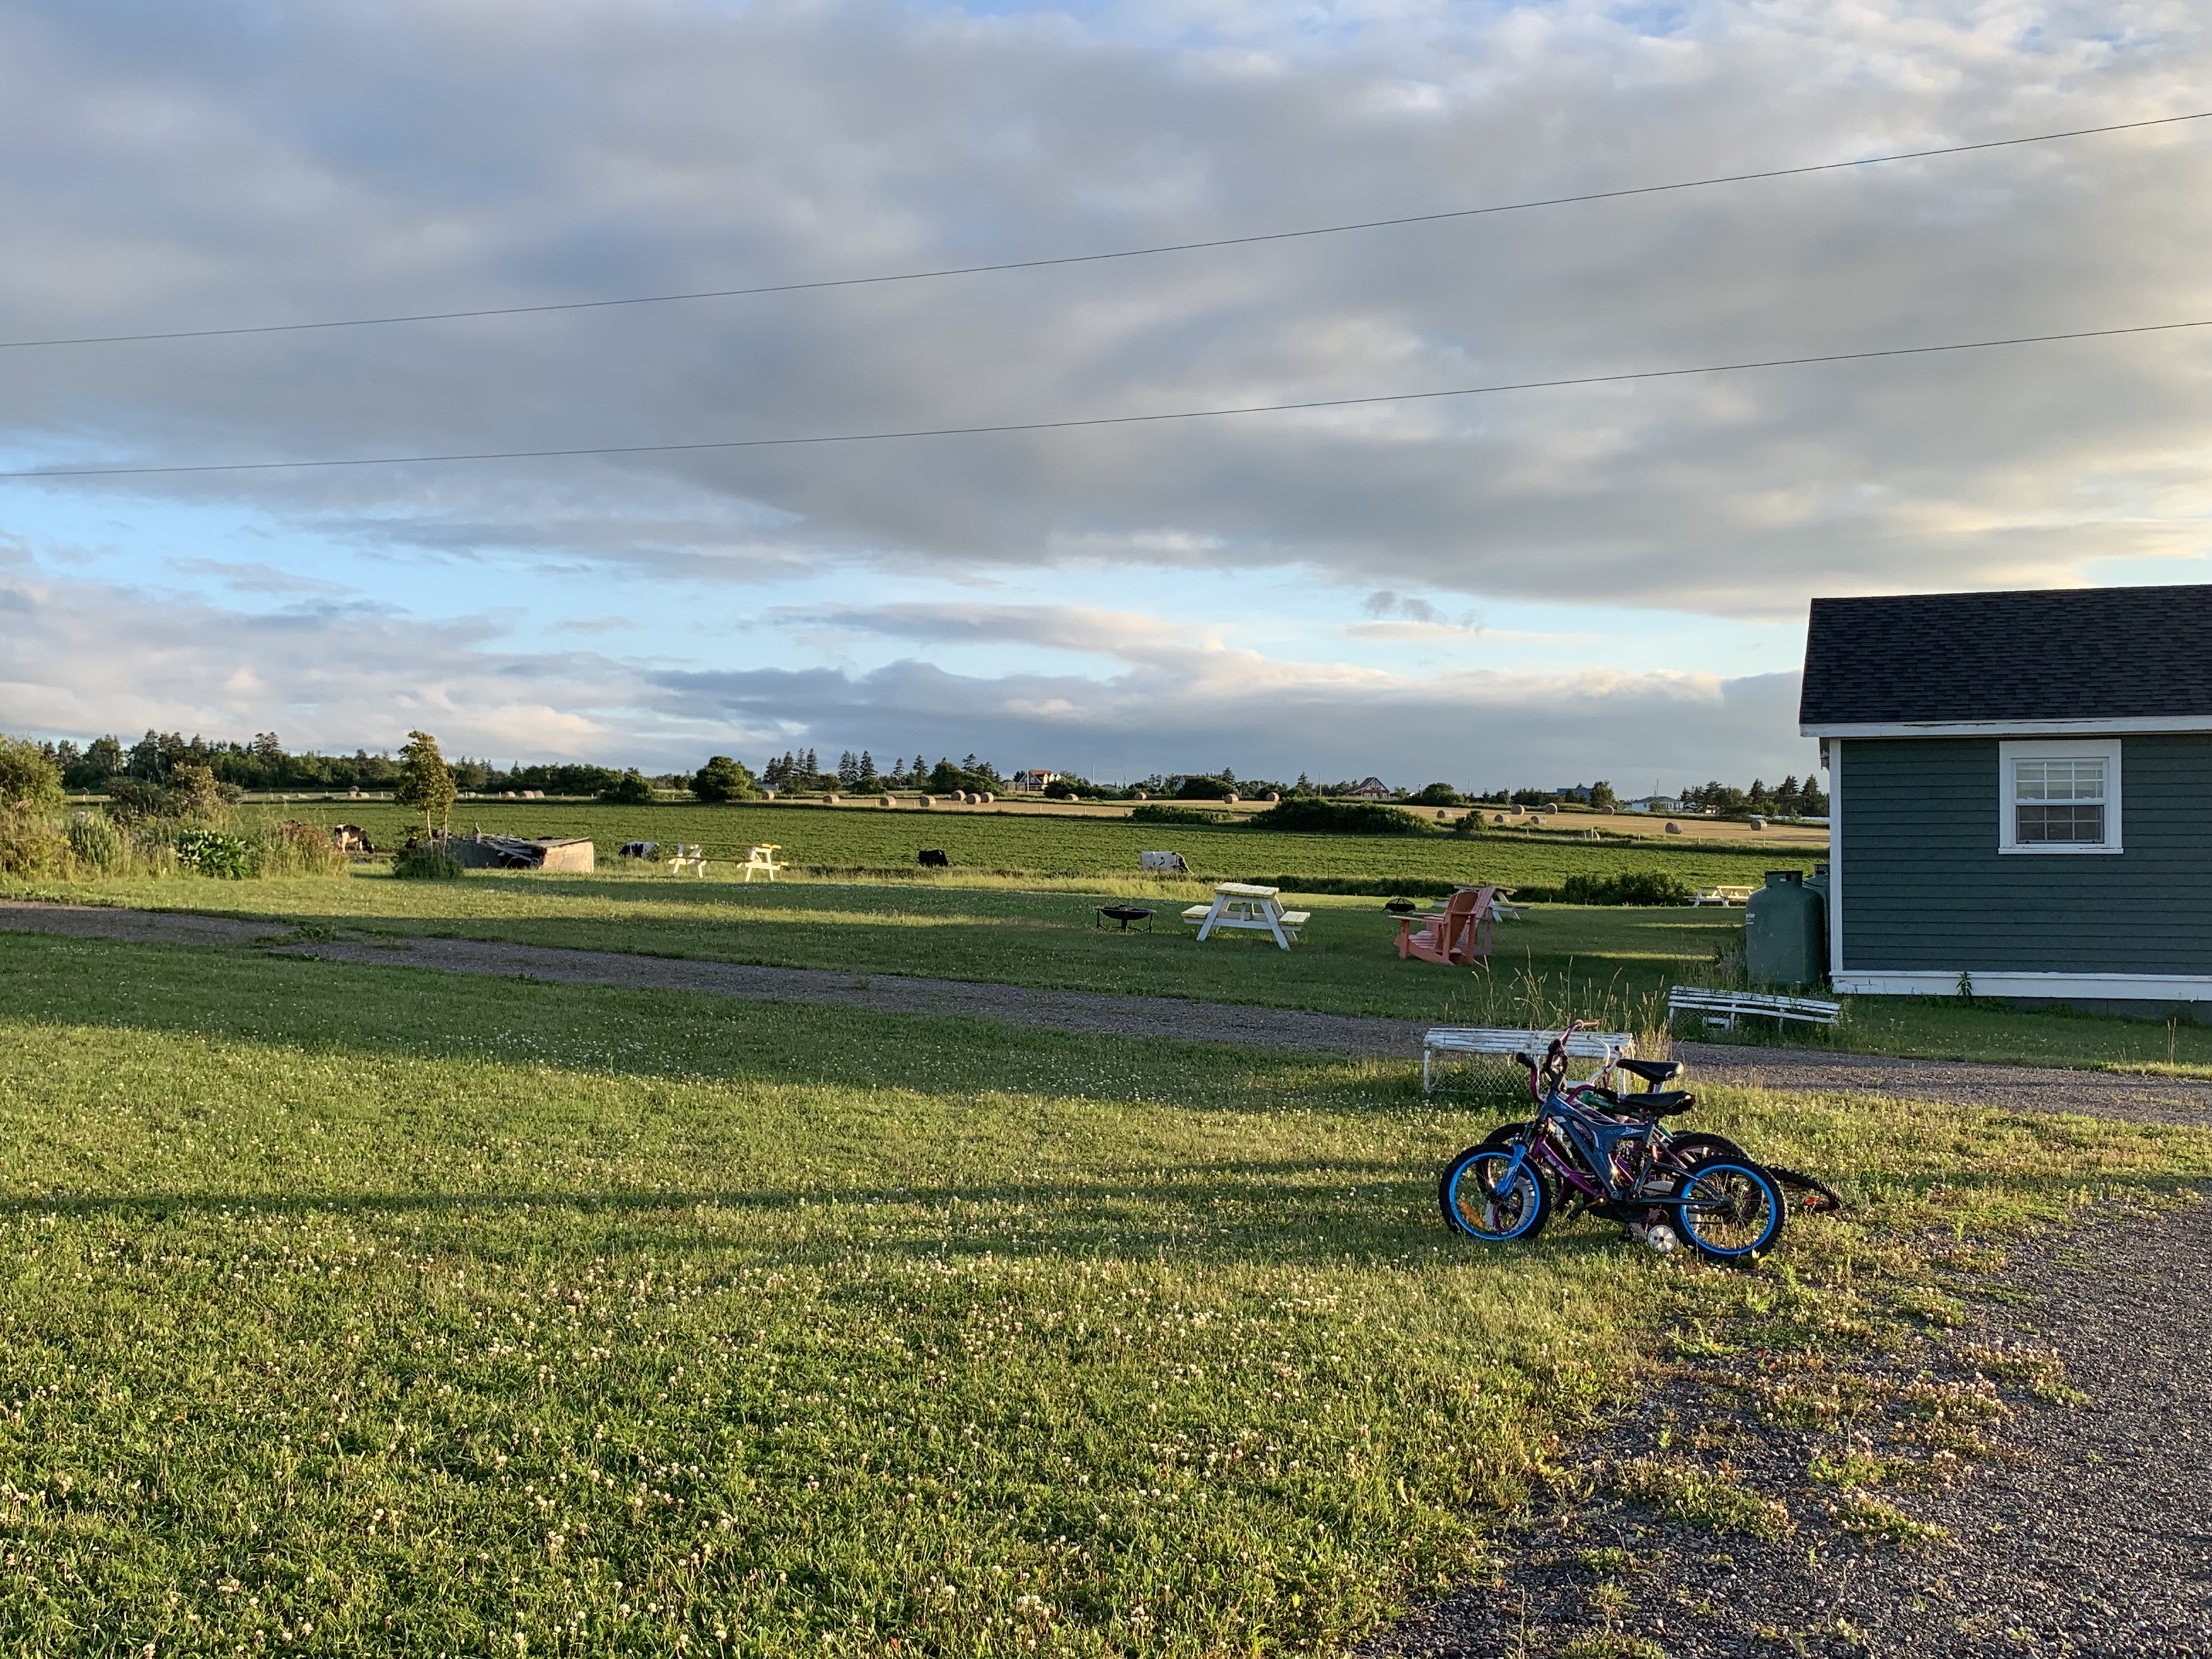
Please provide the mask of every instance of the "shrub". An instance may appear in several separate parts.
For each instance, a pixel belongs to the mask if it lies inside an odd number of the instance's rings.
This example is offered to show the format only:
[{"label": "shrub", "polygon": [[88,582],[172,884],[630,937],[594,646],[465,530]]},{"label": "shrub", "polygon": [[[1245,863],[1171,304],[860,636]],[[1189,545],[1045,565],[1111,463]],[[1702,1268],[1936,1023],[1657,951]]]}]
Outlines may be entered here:
[{"label": "shrub", "polygon": [[691,793],[701,801],[711,804],[757,799],[759,791],[753,774],[739,762],[726,755],[712,757],[690,781]]},{"label": "shrub", "polygon": [[1674,907],[1688,904],[1694,896],[1694,890],[1674,875],[1654,871],[1634,871],[1611,876],[1576,875],[1569,877],[1559,891],[1559,902],[1580,905]]},{"label": "shrub", "polygon": [[1254,827],[1273,830],[1313,833],[1404,836],[1420,836],[1433,833],[1431,828],[1398,809],[1373,803],[1340,803],[1317,799],[1292,797],[1251,819]]},{"label": "shrub", "polygon": [[205,877],[224,879],[243,879],[252,872],[252,848],[245,838],[220,830],[189,827],[177,832],[172,843],[179,863]]},{"label": "shrub", "polygon": [[409,742],[400,749],[401,772],[394,791],[395,799],[424,812],[426,830],[434,818],[448,824],[457,789],[450,767],[444,762],[435,737],[418,730],[409,732]]},{"label": "shrub", "polygon": [[325,831],[305,823],[286,822],[257,837],[253,848],[254,873],[263,877],[285,875],[343,876],[349,862]]},{"label": "shrub", "polygon": [[1463,798],[1448,784],[1442,782],[1432,782],[1408,798],[1412,804],[1430,806],[1454,807],[1465,804]]},{"label": "shrub", "polygon": [[48,813],[0,805],[0,872],[18,875],[45,873],[59,870],[67,863],[70,844],[55,829]]},{"label": "shrub", "polygon": [[155,781],[116,774],[106,781],[110,815],[123,822],[172,817],[173,809],[169,793]]},{"label": "shrub", "polygon": [[79,812],[70,822],[65,833],[70,850],[79,864],[94,872],[112,872],[122,869],[129,860],[129,848],[124,835],[109,818],[90,812]]},{"label": "shrub", "polygon": [[1213,825],[1222,822],[1224,815],[1193,807],[1146,803],[1133,808],[1129,816],[1132,821],[1139,823],[1194,825]]},{"label": "shrub", "polygon": [[411,842],[394,855],[391,867],[393,877],[405,879],[456,880],[464,878],[465,867],[441,846]]},{"label": "shrub", "polygon": [[175,769],[167,793],[170,810],[179,817],[218,823],[228,820],[232,808],[241,797],[241,790],[217,781],[211,769],[203,766],[184,766]]},{"label": "shrub", "polygon": [[0,807],[34,811],[55,810],[62,804],[64,794],[61,772],[40,744],[26,738],[0,736]]},{"label": "shrub", "polygon": [[1235,793],[1234,785],[1218,778],[1200,775],[1183,778],[1176,792],[1176,799],[1182,800],[1226,800]]},{"label": "shrub", "polygon": [[599,792],[599,799],[602,803],[629,805],[653,804],[658,798],[652,784],[644,777],[640,769],[633,767],[625,771],[617,780]]}]

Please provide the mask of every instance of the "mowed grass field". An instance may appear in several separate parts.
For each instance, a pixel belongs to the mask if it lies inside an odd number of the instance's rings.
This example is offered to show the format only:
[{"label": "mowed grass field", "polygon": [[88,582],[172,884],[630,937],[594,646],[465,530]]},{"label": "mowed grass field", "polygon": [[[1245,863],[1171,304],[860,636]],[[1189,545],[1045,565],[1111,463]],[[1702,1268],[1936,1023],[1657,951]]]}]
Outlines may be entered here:
[{"label": "mowed grass field", "polygon": [[[1395,921],[1376,900],[1325,895],[1301,897],[1313,918],[1289,953],[1259,934],[1224,934],[1200,945],[1179,913],[1207,890],[1193,884],[1098,883],[1095,890],[1042,892],[957,885],[784,881],[749,884],[630,870],[592,876],[473,872],[460,882],[403,881],[368,866],[344,880],[303,878],[227,883],[185,878],[37,886],[21,890],[143,908],[210,910],[269,919],[273,931],[343,929],[393,937],[428,934],[849,971],[922,975],[1437,1020],[1534,1018],[1569,1005],[1650,1024],[1671,979],[1699,976],[1741,933],[1741,911],[1538,907],[1498,928],[1493,963],[1480,973],[1398,958]],[[1096,910],[1118,896],[1157,911],[1151,932],[1101,927]]]},{"label": "mowed grass field", "polygon": [[1847,1101],[1722,1095],[1703,1121],[1837,1180],[1860,1206],[1850,1218],[1793,1224],[1780,1265],[1745,1275],[1651,1257],[1588,1224],[1492,1252],[1447,1237],[1433,1211],[1437,1167],[1486,1124],[1422,1102],[1409,1068],[1042,1033],[975,1023],[438,975],[265,956],[0,935],[0,1644],[19,1654],[1267,1655],[1337,1651],[1413,1598],[1480,1577],[1529,1484],[1669,1340],[1785,1352],[1850,1342],[1948,1304],[1992,1255],[1954,1245],[2101,1206],[2160,1201],[2212,1169],[2205,1133]]},{"label": "mowed grass field", "polygon": [[[1123,820],[973,810],[775,805],[612,806],[588,804],[461,801],[455,805],[454,827],[518,835],[590,837],[603,864],[630,840],[703,844],[711,856],[738,856],[753,842],[776,842],[798,869],[824,873],[913,873],[921,848],[946,851],[955,874],[1065,878],[1134,877],[1142,850],[1178,850],[1200,878],[1249,880],[1310,890],[1314,883],[1383,895],[1407,883],[1559,886],[1571,874],[1606,876],[1657,869],[1692,885],[1759,884],[1767,867],[1809,870],[1821,851],[1800,841],[1761,847],[1748,835],[1741,843],[1581,842],[1563,832],[1516,830],[1468,838],[1290,834],[1234,824],[1148,824]],[[387,803],[305,803],[280,813],[320,824],[356,823],[381,846],[399,844],[421,817]],[[1571,821],[1579,828],[1605,822],[1583,817]]]}]

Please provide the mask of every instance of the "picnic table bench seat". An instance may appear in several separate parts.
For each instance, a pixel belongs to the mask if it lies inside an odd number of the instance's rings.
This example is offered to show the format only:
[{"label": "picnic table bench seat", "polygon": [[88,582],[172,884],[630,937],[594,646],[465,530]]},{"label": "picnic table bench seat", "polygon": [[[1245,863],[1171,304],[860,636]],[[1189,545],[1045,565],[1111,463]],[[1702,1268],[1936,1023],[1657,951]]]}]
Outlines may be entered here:
[{"label": "picnic table bench seat", "polygon": [[1694,906],[1717,905],[1723,907],[1747,905],[1754,889],[1747,885],[1716,885],[1700,889],[1692,901]]},{"label": "picnic table bench seat", "polygon": [[1675,986],[1668,993],[1669,1018],[1701,1013],[1709,1026],[1733,1029],[1739,1017],[1752,1016],[1831,1027],[1836,1024],[1843,1007],[1840,1001],[1828,999]]},{"label": "picnic table bench seat", "polygon": [[[1510,1057],[1521,1053],[1540,1054],[1558,1036],[1558,1032],[1500,1028],[1431,1028],[1425,1032],[1423,1043],[1423,1093],[1431,1090],[1435,1059],[1447,1055]],[[1565,1050],[1570,1056],[1602,1060],[1611,1056],[1634,1058],[1638,1050],[1633,1033],[1585,1030],[1570,1036]]]}]

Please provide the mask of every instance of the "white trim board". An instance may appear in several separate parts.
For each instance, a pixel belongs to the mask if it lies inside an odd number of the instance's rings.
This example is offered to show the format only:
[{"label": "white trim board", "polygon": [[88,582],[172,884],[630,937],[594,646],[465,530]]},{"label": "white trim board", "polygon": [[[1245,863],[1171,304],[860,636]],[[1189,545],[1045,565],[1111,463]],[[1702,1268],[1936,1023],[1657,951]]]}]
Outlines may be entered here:
[{"label": "white trim board", "polygon": [[1844,970],[1833,974],[1833,989],[1843,994],[1956,996],[1964,975],[1977,995],[2163,1001],[2212,1001],[2212,975],[2161,975],[2025,971],[1976,971],[1960,969],[1941,970]]},{"label": "white trim board", "polygon": [[2100,735],[2212,732],[2212,713],[2205,715],[2033,720],[2014,720],[1974,721],[1801,725],[1801,735],[1815,738],[1875,737],[1953,737]]}]

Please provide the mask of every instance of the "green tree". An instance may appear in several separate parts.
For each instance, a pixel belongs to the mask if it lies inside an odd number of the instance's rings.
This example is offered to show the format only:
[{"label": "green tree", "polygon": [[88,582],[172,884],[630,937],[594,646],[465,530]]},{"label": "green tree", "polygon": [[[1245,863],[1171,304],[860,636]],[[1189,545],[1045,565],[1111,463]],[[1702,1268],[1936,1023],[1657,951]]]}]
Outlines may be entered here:
[{"label": "green tree", "polygon": [[693,776],[690,787],[694,795],[702,802],[716,803],[757,799],[758,791],[753,774],[743,764],[729,756],[714,756]]},{"label": "green tree", "polygon": [[58,808],[63,802],[62,773],[39,743],[29,739],[0,736],[0,807],[39,811]]},{"label": "green tree", "polygon": [[453,773],[443,760],[436,738],[420,730],[409,732],[409,742],[401,747],[399,775],[395,788],[395,798],[401,803],[424,811],[426,832],[435,817],[441,828],[449,827],[451,811],[457,792]]},{"label": "green tree", "polygon": [[639,769],[630,768],[613,782],[599,792],[599,799],[604,803],[621,805],[651,805],[657,798],[653,787]]},{"label": "green tree", "polygon": [[1448,784],[1439,781],[1426,786],[1408,798],[1412,804],[1430,806],[1455,806],[1463,804],[1461,795]]},{"label": "green tree", "polygon": [[1618,798],[1613,786],[1607,781],[1600,780],[1590,786],[1589,804],[1599,811],[1610,811],[1618,805]]}]

